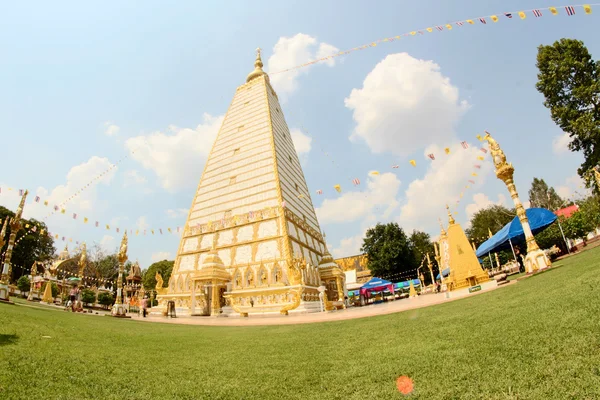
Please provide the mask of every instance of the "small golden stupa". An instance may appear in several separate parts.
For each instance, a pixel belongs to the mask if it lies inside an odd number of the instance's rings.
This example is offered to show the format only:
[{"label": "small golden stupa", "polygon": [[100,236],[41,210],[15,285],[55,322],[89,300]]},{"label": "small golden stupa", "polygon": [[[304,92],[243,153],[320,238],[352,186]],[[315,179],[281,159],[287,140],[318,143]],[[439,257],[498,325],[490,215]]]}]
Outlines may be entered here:
[{"label": "small golden stupa", "polygon": [[490,280],[488,274],[483,270],[473,249],[462,227],[453,218],[448,206],[446,206],[448,211],[449,225],[447,229],[447,245],[445,250],[449,259],[450,269],[450,274],[446,280],[449,290],[454,290],[474,286],[486,282]]}]

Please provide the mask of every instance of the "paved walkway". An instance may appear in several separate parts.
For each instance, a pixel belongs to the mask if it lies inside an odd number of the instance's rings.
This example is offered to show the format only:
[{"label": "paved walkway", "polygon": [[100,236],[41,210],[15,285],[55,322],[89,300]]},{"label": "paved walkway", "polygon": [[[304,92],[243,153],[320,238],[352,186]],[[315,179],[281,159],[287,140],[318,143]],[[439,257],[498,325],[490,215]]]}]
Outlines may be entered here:
[{"label": "paved walkway", "polygon": [[297,314],[293,314],[286,316],[277,315],[269,316],[250,316],[246,318],[236,317],[184,317],[170,318],[159,316],[151,316],[144,318],[135,316],[131,319],[146,322],[211,326],[251,326],[282,325],[303,324],[319,322],[338,321],[389,314],[426,307],[449,302],[459,299],[473,296],[518,283],[514,281],[503,285],[473,293],[460,295],[452,294],[450,298],[446,298],[444,293],[438,294],[428,294],[409,299],[397,300],[380,304],[361,307],[351,307],[347,309],[328,312]]}]

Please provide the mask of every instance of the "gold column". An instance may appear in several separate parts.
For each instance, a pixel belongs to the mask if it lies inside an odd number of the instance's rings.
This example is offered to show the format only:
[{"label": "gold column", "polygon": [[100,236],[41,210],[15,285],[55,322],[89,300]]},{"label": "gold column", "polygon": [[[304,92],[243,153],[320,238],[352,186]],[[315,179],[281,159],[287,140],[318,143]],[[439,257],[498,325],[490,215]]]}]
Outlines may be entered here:
[{"label": "gold column", "polygon": [[[0,277],[0,301],[9,301],[9,286],[12,273],[12,266],[11,261],[13,248],[15,243],[17,233],[21,228],[21,218],[26,198],[28,194],[28,190],[25,190],[17,210],[14,217],[10,219],[9,225],[11,230],[7,248],[5,255],[4,264],[2,269],[2,273]],[[3,228],[3,232],[5,232],[5,228]]]},{"label": "gold column", "polygon": [[336,279],[336,284],[338,295],[338,301],[344,301],[344,293],[343,286],[342,282],[341,277],[337,276]]},{"label": "gold column", "polygon": [[522,226],[526,240],[527,250],[527,255],[525,259],[526,268],[528,273],[547,268],[550,266],[550,262],[547,258],[544,252],[539,249],[531,230],[525,210],[519,198],[517,190],[513,180],[514,168],[511,163],[507,163],[505,155],[497,142],[491,137],[490,133],[486,131],[485,139],[488,143],[496,171],[496,176],[505,183],[515,205],[516,211]]},{"label": "gold column", "polygon": [[211,315],[214,316],[218,315],[220,310],[219,293],[218,283],[216,280],[212,280],[212,294]]}]

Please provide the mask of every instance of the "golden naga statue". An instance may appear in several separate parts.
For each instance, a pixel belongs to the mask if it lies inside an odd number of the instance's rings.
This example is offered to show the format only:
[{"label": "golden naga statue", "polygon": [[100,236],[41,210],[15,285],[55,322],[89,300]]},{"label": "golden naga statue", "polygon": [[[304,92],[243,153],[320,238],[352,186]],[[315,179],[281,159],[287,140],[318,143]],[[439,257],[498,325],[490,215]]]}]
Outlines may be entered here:
[{"label": "golden naga statue", "polygon": [[78,263],[79,267],[79,275],[83,275],[85,267],[87,263],[87,254],[86,245],[84,241],[82,244],[82,251],[80,259]]},{"label": "golden naga statue", "polygon": [[496,167],[506,164],[506,157],[496,140],[491,136],[489,132],[485,131],[486,135],[485,134],[484,139],[488,142],[492,157],[494,163]]},{"label": "golden naga statue", "polygon": [[25,191],[20,201],[19,205],[15,214],[11,219],[9,223],[9,225],[12,231],[18,232],[20,230],[21,226],[21,218],[23,211],[25,203],[26,198],[28,194],[28,190],[25,190]]},{"label": "golden naga statue", "polygon": [[128,258],[127,254],[128,244],[127,234],[126,231],[121,242],[120,249],[118,253],[118,259],[120,263],[124,263],[126,262]]},{"label": "golden naga statue", "polygon": [[160,273],[157,271],[155,275],[155,278],[156,282],[157,282],[155,287],[157,290],[162,289],[163,285],[163,279]]},{"label": "golden naga statue", "polygon": [[303,284],[303,280],[302,271],[305,267],[305,266],[300,259],[295,259],[288,262],[288,277],[290,285],[298,285]]},{"label": "golden naga statue", "polygon": [[0,248],[4,246],[5,242],[5,238],[7,229],[7,225],[9,220],[8,216],[4,221],[2,228],[0,232]]}]

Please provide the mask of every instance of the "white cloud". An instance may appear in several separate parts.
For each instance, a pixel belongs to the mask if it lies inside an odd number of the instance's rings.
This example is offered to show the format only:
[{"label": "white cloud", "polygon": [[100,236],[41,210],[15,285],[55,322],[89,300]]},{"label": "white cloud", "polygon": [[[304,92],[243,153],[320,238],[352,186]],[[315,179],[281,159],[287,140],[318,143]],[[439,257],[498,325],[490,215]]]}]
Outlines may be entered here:
[{"label": "white cloud", "polygon": [[181,208],[177,209],[169,209],[166,211],[167,215],[171,218],[177,218],[186,217],[188,213],[189,210],[184,208]]},{"label": "white cloud", "polygon": [[115,136],[119,133],[120,129],[120,127],[110,122],[105,122],[105,124],[104,124],[106,128],[105,133],[108,136]]},{"label": "white cloud", "polygon": [[346,107],[352,110],[356,126],[350,138],[354,141],[363,139],[374,153],[389,152],[398,155],[407,155],[432,143],[452,141],[454,127],[469,107],[468,102],[459,100],[459,90],[451,84],[449,79],[441,74],[439,65],[431,61],[416,59],[406,53],[390,54],[382,61],[366,76],[361,89],[353,89],[345,102]]},{"label": "white cloud", "polygon": [[473,203],[468,204],[465,208],[465,211],[467,216],[467,220],[470,221],[474,214],[481,210],[493,205],[506,205],[506,197],[502,194],[498,194],[498,201],[494,202],[485,194],[480,192],[473,195],[472,197]]},{"label": "white cloud", "polygon": [[151,170],[156,174],[163,188],[172,191],[186,187],[194,187],[197,183],[213,143],[223,120],[223,116],[214,117],[208,114],[204,114],[202,123],[194,129],[186,128],[169,127],[170,133],[156,132],[147,137],[141,136],[131,138],[126,141],[126,146],[130,151],[134,151],[133,158],[142,164],[144,168]]},{"label": "white cloud", "polygon": [[579,175],[574,175],[567,178],[564,184],[555,188],[558,195],[565,200],[577,198],[587,196],[589,191],[585,186],[585,183]]},{"label": "white cloud", "polygon": [[172,253],[163,251],[161,252],[153,253],[151,256],[151,258],[152,262],[156,262],[160,261],[167,260],[171,259],[171,254]]},{"label": "white cloud", "polygon": [[[477,160],[477,156],[482,154],[476,148],[471,146],[467,149],[463,149],[459,143],[450,148],[452,152],[448,155],[444,154],[444,150],[436,146],[431,146],[425,150],[425,154],[432,153],[437,155],[435,160],[431,162],[427,172],[423,178],[412,181],[405,192],[405,203],[401,208],[401,212],[398,221],[407,232],[416,229],[423,230],[437,226],[437,220],[446,214],[446,203],[453,209],[460,197],[461,191],[468,195],[468,191],[482,184],[487,176],[493,169],[489,157],[482,161]],[[470,175],[473,171],[477,172],[477,178]],[[474,164],[481,165],[480,169],[473,168]],[[474,179],[475,185],[467,182]],[[468,185],[469,189],[464,188]]]},{"label": "white cloud", "polygon": [[306,135],[299,129],[294,128],[290,132],[295,148],[299,156],[306,155],[310,152],[312,139],[310,136]]},{"label": "white cloud", "polygon": [[[268,71],[273,72],[277,72],[321,58],[329,56],[339,52],[339,49],[332,45],[322,42],[318,42],[316,38],[303,33],[299,33],[292,37],[280,37],[273,49],[273,53],[267,61]],[[270,80],[277,92],[282,102],[285,102],[286,98],[298,89],[298,79],[301,73],[306,74],[313,66],[310,66],[299,69],[293,70],[278,74],[270,75]],[[323,63],[331,67],[335,65],[335,59],[331,58]]]},{"label": "white cloud", "polygon": [[116,241],[114,237],[109,235],[104,235],[101,240],[100,242],[100,246],[103,250],[104,251],[108,253],[111,253],[116,249],[117,245]]},{"label": "white cloud", "polygon": [[[321,224],[330,223],[351,222],[372,217],[376,209],[383,208],[383,217],[387,217],[398,205],[396,198],[401,183],[395,174],[391,173],[385,173],[381,175],[367,178],[367,186],[364,191],[344,191],[344,186],[342,186],[342,194],[334,199],[325,199],[320,207],[316,209],[317,216]],[[344,209],[344,213],[339,211]]]},{"label": "white cloud", "polygon": [[558,135],[553,139],[552,144],[553,150],[555,154],[560,154],[568,152],[569,150],[568,146],[571,141],[571,138],[570,138],[568,133],[563,133],[562,135]]},{"label": "white cloud", "polygon": [[136,222],[136,227],[140,230],[148,229],[149,227],[148,221],[146,216],[142,216],[138,218]]},{"label": "white cloud", "polygon": [[339,246],[332,248],[331,252],[334,258],[340,258],[352,256],[356,255],[361,254],[360,250],[362,246],[363,242],[364,234],[341,239]]},{"label": "white cloud", "polygon": [[126,187],[138,184],[142,184],[147,182],[147,179],[143,176],[136,170],[129,170],[125,172],[123,186]]},{"label": "white cloud", "polygon": [[[59,206],[67,210],[69,214],[85,210],[97,209],[97,184],[109,185],[112,180],[117,169],[107,158],[102,158],[97,156],[93,156],[87,161],[71,168],[67,174],[65,184],[57,186],[50,190],[43,187],[38,187],[35,192],[30,194],[29,199],[38,195],[41,199],[40,203],[33,203],[29,206],[25,208],[25,217],[43,218],[49,214],[55,205]],[[43,206],[43,201],[48,201],[48,207]],[[102,173],[103,173],[98,180],[92,180]]]}]

